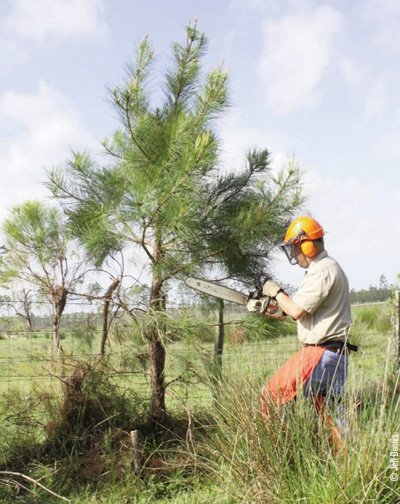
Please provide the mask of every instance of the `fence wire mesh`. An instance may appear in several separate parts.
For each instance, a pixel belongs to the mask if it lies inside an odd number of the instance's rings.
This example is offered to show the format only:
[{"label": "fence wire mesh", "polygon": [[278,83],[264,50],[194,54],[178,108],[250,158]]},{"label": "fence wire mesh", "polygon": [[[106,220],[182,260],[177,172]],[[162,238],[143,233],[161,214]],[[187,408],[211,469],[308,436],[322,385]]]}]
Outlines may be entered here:
[{"label": "fence wire mesh", "polygon": [[[60,388],[59,357],[52,343],[52,319],[48,308],[43,302],[32,306],[33,315],[29,326],[26,319],[15,314],[8,303],[0,305],[0,401],[7,401],[16,389],[28,396],[39,390],[57,394]],[[229,305],[225,309],[228,321],[225,327],[225,342],[220,363],[222,376],[232,378],[245,377],[258,387],[267,379],[292,355],[301,347],[294,333],[264,338],[248,338],[240,323],[245,313]],[[166,366],[165,381],[167,385],[167,400],[171,405],[179,403],[190,407],[209,406],[212,393],[212,378],[215,372],[215,362],[213,332],[216,327],[211,327],[211,337],[166,342]],[[117,386],[133,392],[143,399],[148,398],[150,393],[150,372],[146,342],[135,336],[126,321],[122,318],[113,326],[108,339],[104,364],[104,372]],[[63,351],[63,378],[73,375],[77,367],[84,365],[94,367],[98,362],[102,320],[101,306],[93,303],[73,303],[63,315],[60,334]],[[350,380],[372,380],[379,382],[391,351],[389,345],[393,332],[375,333],[371,331],[359,337],[361,350],[350,358]],[[210,317],[210,312],[204,315]]]}]

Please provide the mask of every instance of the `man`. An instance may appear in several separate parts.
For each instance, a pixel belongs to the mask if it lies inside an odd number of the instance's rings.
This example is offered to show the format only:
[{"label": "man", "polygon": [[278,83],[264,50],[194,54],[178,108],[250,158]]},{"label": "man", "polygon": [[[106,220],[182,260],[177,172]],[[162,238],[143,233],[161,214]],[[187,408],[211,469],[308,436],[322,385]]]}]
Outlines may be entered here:
[{"label": "man", "polygon": [[292,299],[283,290],[279,284],[272,280],[268,280],[263,287],[263,295],[274,298],[285,313],[297,321],[298,337],[304,347],[277,372],[263,388],[262,403],[265,419],[268,414],[268,403],[272,400],[278,405],[283,404],[295,398],[300,383],[304,395],[314,399],[317,410],[323,409],[325,400],[333,403],[337,409],[336,426],[331,422],[335,437],[339,436],[342,408],[339,404],[347,374],[349,349],[356,350],[348,341],[351,321],[348,280],[340,265],[328,255],[324,247],[324,229],[313,217],[303,216],[294,221],[289,227],[281,245],[291,264],[297,264],[306,270],[304,279]]}]

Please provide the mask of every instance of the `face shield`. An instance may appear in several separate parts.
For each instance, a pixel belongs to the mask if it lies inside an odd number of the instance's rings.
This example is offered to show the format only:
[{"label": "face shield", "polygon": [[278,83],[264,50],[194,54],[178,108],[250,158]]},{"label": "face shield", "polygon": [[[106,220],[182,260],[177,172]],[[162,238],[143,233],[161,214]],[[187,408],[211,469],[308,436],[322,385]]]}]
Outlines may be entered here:
[{"label": "face shield", "polygon": [[290,264],[294,265],[298,264],[298,261],[295,252],[295,244],[292,240],[287,242],[281,242],[279,245],[280,249],[284,252]]}]

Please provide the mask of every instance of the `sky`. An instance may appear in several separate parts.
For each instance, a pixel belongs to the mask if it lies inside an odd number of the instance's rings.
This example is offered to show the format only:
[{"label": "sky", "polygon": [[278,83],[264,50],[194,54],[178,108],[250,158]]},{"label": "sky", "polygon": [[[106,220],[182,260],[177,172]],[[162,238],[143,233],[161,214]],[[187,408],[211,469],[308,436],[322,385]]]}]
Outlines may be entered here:
[{"label": "sky", "polygon": [[[305,210],[317,219],[326,231],[325,241],[328,252],[339,261],[349,278],[350,288],[358,290],[378,285],[383,274],[389,284],[397,282],[400,266],[395,254],[400,248],[400,172],[398,168],[400,160],[400,4],[397,0],[201,0],[34,0],[0,0],[0,221],[4,220],[12,207],[32,198],[47,198],[46,170],[66,162],[72,150],[88,149],[100,153],[100,142],[116,128],[117,120],[109,102],[109,89],[123,80],[126,66],[132,59],[137,44],[147,34],[157,56],[156,67],[161,74],[168,66],[172,41],[184,41],[186,25],[196,19],[209,40],[204,72],[222,63],[230,75],[230,111],[218,125],[224,163],[236,170],[243,164],[246,150],[253,147],[266,148],[271,152],[274,167],[283,167],[292,157],[303,172],[303,188],[308,197]],[[290,266],[283,257],[273,265],[277,280],[297,285],[304,273],[297,267]]]}]

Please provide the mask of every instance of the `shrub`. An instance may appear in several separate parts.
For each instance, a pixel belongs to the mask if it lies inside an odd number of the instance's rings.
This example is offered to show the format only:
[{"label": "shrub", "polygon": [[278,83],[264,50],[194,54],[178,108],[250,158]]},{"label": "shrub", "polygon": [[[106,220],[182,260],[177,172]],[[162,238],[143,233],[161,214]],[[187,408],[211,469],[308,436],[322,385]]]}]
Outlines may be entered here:
[{"label": "shrub", "polygon": [[385,305],[376,305],[372,306],[363,306],[353,307],[352,311],[353,315],[353,326],[361,326],[363,330],[372,330],[381,333],[387,332],[391,330],[392,326],[391,313],[389,307]]},{"label": "shrub", "polygon": [[246,340],[251,341],[258,341],[260,340],[277,338],[283,336],[297,334],[297,327],[295,322],[291,319],[289,319],[282,321],[258,315],[248,315],[243,321],[243,326],[246,336]]},{"label": "shrub", "polygon": [[[13,391],[7,401],[7,425],[3,424],[3,432],[0,444],[0,465],[3,470],[24,473],[61,492],[70,487],[72,480],[74,489],[81,485],[97,485],[100,476],[109,472],[111,479],[122,470],[130,470],[131,457],[127,468],[123,462],[126,450],[132,453],[129,431],[138,428],[146,434],[147,424],[147,402],[137,396],[133,390],[121,387],[101,370],[98,366],[76,365],[75,370],[69,377],[63,378],[63,394],[39,392],[26,397]],[[54,463],[57,467],[57,477],[53,473]]]}]

